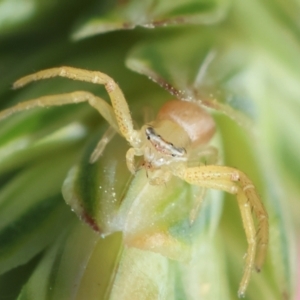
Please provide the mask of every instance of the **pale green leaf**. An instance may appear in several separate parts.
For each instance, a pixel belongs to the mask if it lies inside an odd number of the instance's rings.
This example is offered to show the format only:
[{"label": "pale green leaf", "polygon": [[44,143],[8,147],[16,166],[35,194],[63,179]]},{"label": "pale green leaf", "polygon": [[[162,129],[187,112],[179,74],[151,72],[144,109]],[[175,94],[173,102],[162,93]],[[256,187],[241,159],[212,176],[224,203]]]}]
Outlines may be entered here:
[{"label": "pale green leaf", "polygon": [[220,213],[220,206],[216,211],[213,207],[220,205],[219,192],[211,195],[206,199],[212,201],[205,204],[198,222],[203,223],[201,233],[197,232],[193,239],[192,246],[192,256],[190,262],[175,262],[159,254],[130,247],[123,248],[120,234],[114,234],[102,239],[88,227],[76,221],[70,231],[65,231],[44,257],[28,282],[24,287],[18,299],[40,299],[108,299],[131,299],[135,296],[139,299],[180,299],[180,295],[186,299],[197,299],[204,296],[208,299],[215,299],[212,297],[221,297],[229,300],[225,272],[222,255],[217,249],[218,245],[215,241],[214,226],[207,226],[210,222],[215,223],[215,219]]},{"label": "pale green leaf", "polygon": [[195,24],[211,24],[219,22],[224,18],[230,5],[231,0],[181,0],[173,1],[169,0],[165,1],[148,0],[144,1],[135,0],[131,0],[124,3],[117,3],[112,9],[105,13],[99,11],[99,15],[95,14],[89,18],[86,22],[77,29],[73,35],[73,39],[80,39],[110,31],[125,29],[133,29],[137,26],[141,26],[147,28],[152,28],[170,25]]},{"label": "pale green leaf", "polygon": [[93,150],[104,131],[102,130],[100,134],[96,134],[92,142],[87,146],[81,159],[78,165],[74,166],[70,171],[63,185],[63,194],[66,201],[80,218],[87,222],[91,226],[101,234],[106,235],[122,228],[116,224],[115,219],[124,196],[123,194],[131,176],[125,163],[125,154],[128,148],[124,139],[119,137],[111,141],[107,146],[103,154],[96,163],[92,164],[88,161]]}]

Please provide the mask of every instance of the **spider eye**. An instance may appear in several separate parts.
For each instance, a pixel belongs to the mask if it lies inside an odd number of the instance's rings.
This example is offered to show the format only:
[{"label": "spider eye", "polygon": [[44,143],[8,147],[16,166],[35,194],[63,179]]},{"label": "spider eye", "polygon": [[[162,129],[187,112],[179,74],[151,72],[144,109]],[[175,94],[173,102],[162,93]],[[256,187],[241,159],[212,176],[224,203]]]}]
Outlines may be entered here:
[{"label": "spider eye", "polygon": [[151,135],[155,134],[154,133],[152,128],[150,127],[149,127],[145,129],[145,132],[148,140],[152,139],[151,138]]}]

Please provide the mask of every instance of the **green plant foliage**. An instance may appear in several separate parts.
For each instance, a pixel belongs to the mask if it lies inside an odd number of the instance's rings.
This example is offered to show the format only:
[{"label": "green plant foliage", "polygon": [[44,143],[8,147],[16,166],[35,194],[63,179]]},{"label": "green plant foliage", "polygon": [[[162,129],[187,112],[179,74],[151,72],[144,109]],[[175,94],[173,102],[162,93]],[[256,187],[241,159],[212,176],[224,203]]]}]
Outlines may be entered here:
[{"label": "green plant foliage", "polygon": [[[59,78],[36,83],[17,91],[11,91],[12,83],[20,77],[41,69],[64,65],[105,72],[113,78],[124,92],[137,128],[143,125],[146,115],[154,115],[166,101],[173,98],[197,103],[211,113],[217,123],[217,133],[211,143],[218,151],[218,163],[238,168],[247,174],[257,188],[269,215],[270,236],[267,260],[260,274],[254,272],[244,299],[296,299],[296,237],[299,233],[299,206],[300,143],[297,134],[300,127],[299,84],[300,76],[299,1],[263,0],[200,0],[54,1],[0,1],[0,108],[4,109],[22,101],[45,95],[87,90],[111,102],[103,87]],[[89,161],[91,153],[108,126],[103,118],[87,103],[57,107],[32,109],[15,114],[0,122],[0,300],[25,299],[102,299],[175,299],[236,299],[243,268],[243,257],[247,248],[245,234],[235,197],[216,191],[192,186],[174,177],[164,185],[151,185],[143,167],[133,176],[127,169],[125,155],[129,144],[118,134],[110,141],[99,159],[93,165]],[[196,219],[192,218],[196,203],[202,203]]]},{"label": "green plant foliage", "polygon": [[72,37],[75,39],[81,39],[90,36],[111,31],[125,29],[133,29],[138,26],[149,28],[153,28],[170,25],[199,24],[212,24],[218,22],[223,19],[227,12],[230,4],[230,0],[200,0],[202,1],[192,0],[187,1],[185,0],[174,1],[168,0],[163,1],[149,0],[144,1],[132,0],[127,1],[120,1],[110,10],[105,13],[95,14],[76,30]]}]

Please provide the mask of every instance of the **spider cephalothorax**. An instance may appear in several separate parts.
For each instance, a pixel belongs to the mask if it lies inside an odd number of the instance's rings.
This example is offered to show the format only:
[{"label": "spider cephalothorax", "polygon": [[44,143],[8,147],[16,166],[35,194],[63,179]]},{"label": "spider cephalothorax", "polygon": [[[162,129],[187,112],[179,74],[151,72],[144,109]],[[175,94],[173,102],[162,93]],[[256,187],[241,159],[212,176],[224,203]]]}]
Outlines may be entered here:
[{"label": "spider cephalothorax", "polygon": [[[46,107],[83,102],[87,102],[98,111],[111,127],[99,142],[91,157],[91,162],[97,160],[105,146],[116,131],[126,139],[131,146],[125,155],[128,168],[133,175],[136,171],[135,156],[144,156],[143,166],[149,174],[150,183],[157,184],[163,184],[172,176],[177,176],[188,183],[206,188],[218,189],[236,195],[237,200],[240,210],[249,248],[245,260],[245,268],[239,289],[239,296],[243,296],[248,285],[253,267],[259,271],[264,263],[268,242],[268,216],[251,180],[241,171],[230,167],[217,165],[205,165],[193,164],[201,154],[201,150],[211,138],[215,131],[215,125],[211,116],[197,104],[175,100],[167,102],[160,110],[155,120],[145,125],[139,130],[135,130],[128,105],[121,90],[112,78],[101,72],[78,69],[70,67],[61,67],[41,71],[24,77],[15,82],[14,88],[19,88],[33,81],[59,76],[82,81],[90,82],[96,84],[104,85],[111,99],[112,106],[99,97],[84,91],[79,91],[71,93],[46,96],[20,103],[0,113],[0,120],[14,113],[34,107]],[[252,210],[257,220],[256,227],[252,216]]]},{"label": "spider cephalothorax", "polygon": [[170,156],[174,158],[180,158],[184,160],[185,160],[186,154],[186,149],[182,147],[177,147],[172,143],[167,141],[160,135],[156,133],[153,127],[146,127],[145,132],[147,138],[155,149],[156,151],[161,153],[167,156]]},{"label": "spider cephalothorax", "polygon": [[[150,123],[143,126],[140,132],[141,146],[134,150],[136,156],[143,155],[144,159],[142,166],[147,169],[147,174],[151,183],[156,184],[160,184],[169,180],[171,174],[177,169],[182,168],[186,168],[188,162],[194,159],[194,164],[199,165],[199,150],[195,159],[194,150],[207,147],[206,144],[211,138],[215,131],[215,125],[211,116],[199,106],[193,103],[176,100],[172,100],[167,102],[160,110],[156,119]],[[159,170],[162,172],[154,172]],[[129,164],[129,169],[132,167]]]}]

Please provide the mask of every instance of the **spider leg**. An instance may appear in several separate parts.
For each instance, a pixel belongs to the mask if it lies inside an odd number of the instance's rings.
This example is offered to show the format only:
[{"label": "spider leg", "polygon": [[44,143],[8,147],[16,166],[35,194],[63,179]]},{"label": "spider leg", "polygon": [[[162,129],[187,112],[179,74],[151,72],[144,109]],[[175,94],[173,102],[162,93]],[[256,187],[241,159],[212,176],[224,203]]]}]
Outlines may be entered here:
[{"label": "spider leg", "polygon": [[53,68],[40,71],[30,75],[28,75],[18,80],[14,83],[13,88],[19,88],[31,82],[55,77],[63,77],[68,78],[74,80],[83,81],[103,85],[108,93],[111,100],[116,119],[119,129],[121,133],[130,144],[135,148],[140,145],[140,137],[138,131],[134,130],[131,116],[128,105],[123,94],[121,90],[115,81],[110,77],[102,72],[85,70],[71,67],[60,67],[56,68]]},{"label": "spider leg", "polygon": [[90,162],[92,165],[95,161],[96,162],[103,152],[106,146],[112,139],[115,135],[116,133],[115,129],[111,126],[109,126],[109,127],[105,132],[92,153],[90,157],[89,163]]},{"label": "spider leg", "polygon": [[40,107],[44,107],[59,106],[69,104],[73,104],[78,103],[87,102],[99,112],[103,117],[116,131],[120,132],[112,107],[108,103],[102,99],[88,92],[82,91],[76,91],[76,92],[61,94],[54,95],[44,96],[19,103],[14,106],[4,110],[0,112],[0,120],[4,119],[15,113],[33,108]]},{"label": "spider leg", "polygon": [[100,98],[88,92],[82,91],[75,91],[77,92],[63,94],[53,95],[40,97],[36,99],[33,99],[19,103],[16,105],[0,112],[0,120],[6,118],[15,113],[32,108],[39,107],[45,107],[58,106],[68,104],[72,104],[76,103],[87,102],[99,112],[110,125],[108,130],[104,134],[98,143],[90,158],[90,162],[93,163],[97,160],[104,150],[108,142],[112,139],[116,132],[120,133],[113,109],[107,102]]},{"label": "spider leg", "polygon": [[129,148],[127,152],[126,153],[126,160],[127,166],[129,170],[132,174],[135,174],[136,172],[135,162],[136,150],[133,148]]},{"label": "spider leg", "polygon": [[[266,256],[268,241],[268,216],[252,183],[245,174],[238,170],[233,168],[222,166],[209,165],[184,169],[185,168],[178,169],[173,171],[174,175],[177,175],[188,183],[204,187],[222,190],[236,195],[239,207],[241,212],[242,220],[246,235],[248,244],[248,248],[244,273],[240,285],[238,293],[240,297],[243,296],[248,285],[253,267],[256,266],[257,271],[260,271]],[[253,210],[258,222],[258,231],[255,227],[252,215],[252,208]]]},{"label": "spider leg", "polygon": [[[188,166],[191,167],[197,167],[204,164],[204,165],[208,164],[209,165],[217,163],[219,157],[218,156],[218,150],[214,147],[210,145],[206,145],[195,151],[192,150],[190,156],[189,154]],[[192,210],[191,209],[190,218],[189,217],[191,226],[195,221],[199,214],[205,196],[206,190],[206,188],[202,188],[199,194],[195,199],[195,203]]]}]

